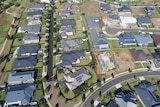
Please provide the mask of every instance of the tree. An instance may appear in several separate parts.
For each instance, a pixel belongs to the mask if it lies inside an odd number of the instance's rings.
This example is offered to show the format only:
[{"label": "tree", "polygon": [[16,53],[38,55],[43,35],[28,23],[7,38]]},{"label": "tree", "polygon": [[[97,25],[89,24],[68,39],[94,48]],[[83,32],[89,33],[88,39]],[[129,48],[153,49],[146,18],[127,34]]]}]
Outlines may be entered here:
[{"label": "tree", "polygon": [[91,103],[91,107],[94,107],[94,100],[92,98]]},{"label": "tree", "polygon": [[131,72],[132,72],[131,68],[129,68],[128,71]]},{"label": "tree", "polygon": [[67,86],[64,91],[66,94],[70,91],[69,90]]},{"label": "tree", "polygon": [[114,78],[114,73],[111,74],[112,78]]},{"label": "tree", "polygon": [[82,97],[82,101],[84,102],[86,98],[85,94],[83,94]]}]

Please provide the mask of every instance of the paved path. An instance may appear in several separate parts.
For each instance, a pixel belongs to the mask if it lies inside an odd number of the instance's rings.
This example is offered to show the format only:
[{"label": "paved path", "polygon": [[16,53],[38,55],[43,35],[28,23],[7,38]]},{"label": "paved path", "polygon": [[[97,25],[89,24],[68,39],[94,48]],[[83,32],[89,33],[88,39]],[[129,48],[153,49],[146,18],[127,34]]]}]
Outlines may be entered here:
[{"label": "paved path", "polygon": [[99,95],[99,91],[103,92],[102,93],[102,94],[113,86],[114,86],[119,83],[126,80],[133,78],[134,78],[134,76],[138,77],[143,76],[149,76],[147,75],[154,76],[160,76],[160,71],[147,72],[146,70],[146,72],[142,71],[140,72],[130,73],[116,78],[111,80],[103,85],[102,87],[98,89],[94,92],[91,94],[93,95],[91,95],[87,98],[85,102],[82,106],[83,107],[90,107],[91,101],[92,100],[96,100],[97,99]]}]

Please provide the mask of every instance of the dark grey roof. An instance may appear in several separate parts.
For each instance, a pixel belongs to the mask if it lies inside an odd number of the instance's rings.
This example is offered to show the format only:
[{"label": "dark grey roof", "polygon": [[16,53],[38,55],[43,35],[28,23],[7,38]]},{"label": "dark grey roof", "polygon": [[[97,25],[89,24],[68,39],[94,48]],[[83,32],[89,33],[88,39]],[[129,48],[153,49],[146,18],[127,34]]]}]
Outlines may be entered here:
[{"label": "dark grey roof", "polygon": [[28,17],[36,15],[42,15],[44,13],[40,10],[36,10],[38,11],[31,11],[27,13],[27,15]]},{"label": "dark grey roof", "polygon": [[103,4],[102,2],[100,5],[100,9],[103,11],[107,11],[107,12],[111,11],[111,8],[109,3]]},{"label": "dark grey roof", "polygon": [[119,20],[119,16],[118,15],[110,14],[109,17],[110,19],[115,20]]},{"label": "dark grey roof", "polygon": [[137,18],[137,22],[139,23],[152,24],[152,23],[149,17],[145,16],[147,17],[140,16],[138,17]]},{"label": "dark grey roof", "polygon": [[21,104],[24,105],[29,104],[31,100],[31,98],[33,95],[33,93],[36,88],[34,84],[28,84],[26,85],[22,85],[9,87],[8,90],[5,100],[6,103],[12,103],[13,102],[14,103],[20,101]]},{"label": "dark grey roof", "polygon": [[120,34],[119,37],[119,42],[123,44],[137,43],[133,33],[123,33],[125,34]]},{"label": "dark grey roof", "polygon": [[85,54],[84,55],[84,51],[76,51],[74,52],[62,53],[60,57],[60,58],[62,62],[61,63],[56,66],[58,67],[62,67],[67,66],[70,65],[68,66],[73,65],[72,63],[77,61],[78,58],[79,60],[82,56],[83,58]]},{"label": "dark grey roof", "polygon": [[30,9],[42,9],[46,8],[46,4],[44,3],[36,3],[31,5],[30,4]]},{"label": "dark grey roof", "polygon": [[38,44],[33,44],[29,45],[24,45],[16,48],[17,54],[25,54],[30,53],[28,54],[38,53],[39,48],[40,50],[40,45]]},{"label": "dark grey roof", "polygon": [[36,56],[29,56],[25,57],[20,57],[15,59],[13,65],[13,70],[17,70],[15,69],[19,70],[17,69],[22,69],[34,67],[37,63],[37,59]]},{"label": "dark grey roof", "polygon": [[79,39],[75,39],[73,40],[61,40],[61,46],[64,52],[65,51],[69,51],[74,50],[79,46],[80,42],[80,40]]},{"label": "dark grey roof", "polygon": [[103,22],[102,24],[102,19],[98,16],[86,16],[87,23],[89,28],[93,28],[94,29],[98,28],[102,28]]},{"label": "dark grey roof", "polygon": [[118,12],[131,12],[131,11],[130,7],[129,7],[125,5],[124,5],[120,8],[118,8]]},{"label": "dark grey roof", "polygon": [[60,23],[61,26],[73,26],[71,27],[76,26],[76,21],[73,19],[68,19],[64,20],[61,20]]},{"label": "dark grey roof", "polygon": [[135,87],[135,89],[142,101],[145,106],[146,107],[160,107],[160,98],[156,96],[158,95],[155,94],[156,90],[155,87],[149,82],[145,80],[144,80],[140,82],[138,86]]},{"label": "dark grey roof", "polygon": [[71,11],[69,10],[61,10],[59,13],[62,15],[60,16],[66,15],[70,15],[71,13]]},{"label": "dark grey roof", "polygon": [[118,107],[115,102],[111,101],[109,101],[109,103],[102,102],[97,105],[96,107]]},{"label": "dark grey roof", "polygon": [[39,36],[35,34],[25,34],[23,37],[24,41],[27,40],[39,40]]},{"label": "dark grey roof", "polygon": [[41,30],[41,24],[37,24],[39,25],[29,25],[20,27],[20,30],[24,32],[31,33],[35,33],[39,34]]}]

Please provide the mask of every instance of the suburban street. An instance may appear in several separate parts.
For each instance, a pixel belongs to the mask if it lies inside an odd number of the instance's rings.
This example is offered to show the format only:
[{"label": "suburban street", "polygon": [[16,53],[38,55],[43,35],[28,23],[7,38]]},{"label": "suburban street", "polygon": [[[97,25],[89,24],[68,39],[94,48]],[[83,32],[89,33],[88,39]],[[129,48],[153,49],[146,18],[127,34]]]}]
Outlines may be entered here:
[{"label": "suburban street", "polygon": [[144,72],[141,72],[129,73],[125,75],[118,77],[108,82],[100,88],[93,93],[92,94],[88,99],[86,99],[85,103],[81,106],[84,107],[90,107],[91,101],[91,100],[95,100],[94,101],[98,98],[100,90],[102,93],[102,94],[113,86],[114,86],[119,83],[121,83],[121,82],[129,79],[134,78],[134,76],[138,77],[143,76],[160,76],[160,71],[146,72],[148,71]]}]

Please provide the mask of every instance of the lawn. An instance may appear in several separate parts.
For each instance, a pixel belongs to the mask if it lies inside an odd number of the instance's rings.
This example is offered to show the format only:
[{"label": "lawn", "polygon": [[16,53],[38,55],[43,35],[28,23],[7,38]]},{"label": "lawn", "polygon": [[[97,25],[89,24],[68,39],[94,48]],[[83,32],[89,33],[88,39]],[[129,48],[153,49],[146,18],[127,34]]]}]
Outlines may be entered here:
[{"label": "lawn", "polygon": [[64,73],[62,72],[63,73],[58,73],[59,71],[57,69],[57,80],[59,81],[63,79],[64,77]]},{"label": "lawn", "polygon": [[89,41],[87,40],[88,41],[83,41],[83,43],[81,43],[77,49],[78,50],[89,50]]},{"label": "lawn", "polygon": [[73,91],[71,91],[65,92],[66,88],[68,88],[65,84],[61,84],[60,87],[61,90],[63,95],[67,98],[70,99],[74,97],[75,97],[75,95]]},{"label": "lawn", "polygon": [[83,34],[81,29],[76,29],[76,34],[72,36],[70,36],[66,39],[72,39],[83,38]]},{"label": "lawn", "polygon": [[121,83],[122,87],[124,84],[124,86],[127,85],[126,87],[126,89],[129,89],[130,90],[129,86],[127,84],[127,81],[131,87],[132,90],[134,90],[134,86],[138,84],[140,80],[138,79],[140,78],[132,78],[134,79],[130,79]]},{"label": "lawn", "polygon": [[23,42],[21,38],[17,38],[15,39],[14,40],[12,47],[13,45],[13,47],[17,47],[23,45]]},{"label": "lawn", "polygon": [[148,65],[150,68],[150,64],[147,62],[145,63],[143,63],[144,68],[147,68]]},{"label": "lawn", "polygon": [[8,17],[4,20],[7,22],[9,21],[10,23],[12,21],[14,17],[12,16]]},{"label": "lawn", "polygon": [[135,62],[135,67],[138,68],[143,68],[142,64],[138,62],[136,64]]},{"label": "lawn", "polygon": [[152,83],[153,84],[155,84],[156,83],[154,79],[154,78],[146,76],[145,79],[146,80]]},{"label": "lawn", "polygon": [[4,42],[6,38],[5,36],[0,36],[0,44],[1,46]]},{"label": "lawn", "polygon": [[37,85],[37,89],[40,90],[44,89],[43,88],[42,83],[38,83]]},{"label": "lawn", "polygon": [[118,40],[108,40],[109,46],[111,48],[119,48],[120,47],[119,44]]},{"label": "lawn", "polygon": [[36,68],[41,68],[43,65],[42,61],[40,61],[36,64]]},{"label": "lawn", "polygon": [[148,47],[155,47],[155,44],[154,43],[150,43],[149,42]]},{"label": "lawn", "polygon": [[34,97],[40,97],[44,95],[43,92],[43,90],[35,90],[34,95]]},{"label": "lawn", "polygon": [[5,100],[6,92],[6,90],[4,89],[0,89],[0,101],[1,101]]},{"label": "lawn", "polygon": [[11,71],[12,69],[13,64],[14,62],[14,58],[12,58],[8,63],[7,61],[4,71]]},{"label": "lawn", "polygon": [[53,57],[53,64],[56,65],[56,63],[60,62],[60,55],[56,55],[54,56]]},{"label": "lawn", "polygon": [[91,55],[89,54],[85,54],[85,56],[79,61],[81,62],[76,65],[79,66],[83,66],[87,65],[91,62],[92,58],[91,60]]}]

